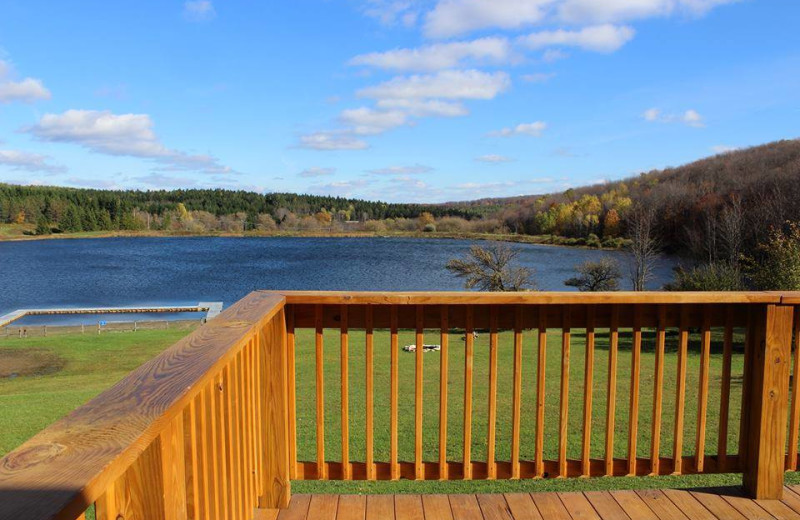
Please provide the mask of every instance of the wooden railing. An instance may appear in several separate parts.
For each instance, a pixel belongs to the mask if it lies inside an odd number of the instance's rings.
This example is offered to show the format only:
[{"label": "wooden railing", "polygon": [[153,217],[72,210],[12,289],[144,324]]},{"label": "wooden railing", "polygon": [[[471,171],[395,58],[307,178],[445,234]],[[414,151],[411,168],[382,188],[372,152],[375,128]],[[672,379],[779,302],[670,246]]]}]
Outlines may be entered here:
[{"label": "wooden railing", "polygon": [[[253,518],[255,509],[287,506],[291,479],[390,480],[522,479],[555,477],[630,476],[742,472],[746,490],[757,499],[781,497],[784,471],[797,469],[800,425],[800,384],[790,384],[791,373],[799,374],[800,295],[772,293],[287,293],[254,292],[109,390],[40,433],[0,461],[0,518],[78,518],[93,503],[99,519]],[[423,344],[437,342],[439,355],[424,354]],[[400,350],[406,338],[417,348],[412,355]]]}]

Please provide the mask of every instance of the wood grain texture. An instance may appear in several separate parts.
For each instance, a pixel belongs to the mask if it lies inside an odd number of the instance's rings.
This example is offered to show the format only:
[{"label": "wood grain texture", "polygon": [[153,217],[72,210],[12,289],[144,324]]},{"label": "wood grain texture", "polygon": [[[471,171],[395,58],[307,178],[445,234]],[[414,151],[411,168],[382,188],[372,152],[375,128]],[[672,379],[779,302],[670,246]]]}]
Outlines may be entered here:
[{"label": "wood grain texture", "polygon": [[[685,404],[686,374],[686,370],[688,351],[689,332],[687,326],[681,325],[679,332],[679,345],[677,361],[677,374],[673,447],[674,473],[681,474],[683,467],[683,439],[684,427],[683,427]],[[681,320],[684,324],[689,314],[689,307],[682,307],[681,312]]]},{"label": "wood grain texture", "polygon": [[424,348],[423,311],[423,307],[419,304],[416,309],[415,352],[415,374],[414,397],[414,449],[415,471],[415,478],[419,480],[424,479],[424,473],[422,456],[423,440],[423,375],[424,366],[423,362]]},{"label": "wood grain texture", "polygon": [[783,481],[788,408],[789,379],[794,308],[790,306],[768,305],[756,316],[754,332],[756,336],[753,343],[755,347],[750,368],[752,372],[750,392],[747,398],[750,404],[750,410],[747,439],[748,445],[744,477],[744,487],[751,497],[759,499],[780,499],[783,495]]},{"label": "wood grain texture", "polygon": [[365,448],[366,450],[365,459],[367,467],[367,480],[375,480],[374,457],[374,339],[372,319],[372,306],[368,306],[366,310],[365,347],[365,384],[366,390],[365,403],[366,409],[365,430]]},{"label": "wood grain texture", "polygon": [[609,344],[608,367],[606,415],[605,454],[604,464],[606,475],[612,475],[614,470],[613,464],[614,458],[615,409],[616,405],[616,391],[618,344],[619,306],[613,306],[612,311],[611,322],[609,332]]},{"label": "wood grain texture", "polygon": [[289,462],[288,435],[289,437],[288,420],[286,357],[286,334],[284,313],[282,309],[273,321],[269,322],[260,336],[259,355],[263,357],[261,365],[264,371],[261,378],[263,388],[261,401],[265,406],[263,423],[265,430],[263,452],[259,455],[264,464],[262,471],[264,486],[264,493],[259,502],[261,508],[284,508],[288,506],[290,495]]},{"label": "wood grain texture", "polygon": [[522,323],[523,313],[523,307],[519,304],[515,309],[514,334],[512,405],[511,457],[512,479],[520,479],[520,441],[521,414],[522,394],[522,359],[523,337]]},{"label": "wood grain texture", "polygon": [[536,394],[536,416],[535,449],[536,476],[540,477],[544,476],[544,459],[543,455],[544,437],[544,423],[546,391],[546,360],[547,334],[546,315],[540,306],[537,310],[538,314],[537,334],[538,338]]},{"label": "wood grain texture", "polygon": [[[251,293],[202,327],[132,372],[111,388],[33,437],[0,460],[0,517],[38,518],[59,515],[63,518],[75,518],[104,493],[110,483],[116,480],[126,472],[175,417],[182,413],[189,403],[217,372],[231,360],[252,334],[270,320],[283,307],[284,299],[278,295],[265,293]],[[19,494],[20,489],[31,491]]]},{"label": "wood grain texture", "polygon": [[638,433],[639,403],[641,363],[642,332],[641,327],[641,306],[636,306],[634,311],[633,336],[633,342],[631,352],[632,359],[631,364],[630,396],[629,405],[628,440],[628,461],[629,475],[636,475],[636,464]]},{"label": "wood grain texture", "polygon": [[[568,441],[569,391],[570,357],[571,333],[569,328],[562,328],[561,376],[560,385],[560,398],[559,403],[560,407],[559,422],[559,449],[558,453],[559,467],[559,476],[563,477],[567,477],[567,445]],[[569,307],[564,306],[563,310],[564,314],[564,321],[568,320]]]},{"label": "wood grain texture", "polygon": [[322,320],[322,305],[315,305],[315,364],[316,412],[316,456],[318,471],[322,480],[327,479],[327,471],[325,465],[325,419],[324,378],[324,340]]},{"label": "wood grain texture", "polygon": [[465,346],[464,383],[463,431],[463,480],[470,480],[472,477],[471,445],[472,441],[471,431],[472,429],[472,408],[474,349],[473,306],[467,306],[466,313]]},{"label": "wood grain texture", "polygon": [[658,308],[659,321],[656,332],[655,365],[653,382],[654,386],[653,395],[653,410],[651,422],[651,447],[650,451],[651,461],[651,473],[655,475],[659,475],[660,453],[660,447],[664,377],[664,361],[666,337],[666,307],[661,304]]},{"label": "wood grain texture", "polygon": [[287,367],[288,397],[289,445],[290,473],[290,478],[296,478],[297,445],[296,382],[295,351],[295,337],[294,314],[294,308],[290,306],[285,309],[286,321],[287,347]]},{"label": "wood grain texture", "polygon": [[696,428],[695,451],[695,466],[698,472],[702,472],[704,463],[706,431],[708,400],[709,374],[710,368],[711,326],[711,309],[707,306],[703,306],[703,326],[701,330],[701,350],[699,384],[698,393],[698,404]]},{"label": "wood grain texture", "polygon": [[584,393],[583,428],[581,457],[582,463],[582,472],[583,476],[589,476],[591,472],[590,463],[590,457],[592,426],[592,414],[593,382],[595,337],[595,314],[596,310],[594,306],[589,306],[586,311],[587,317],[585,330],[586,334],[585,356],[584,367]]},{"label": "wood grain texture", "polygon": [[[498,310],[496,306],[490,307],[490,329],[489,352],[489,376],[487,438],[487,459],[486,459],[488,479],[496,479],[496,473],[495,452],[496,444],[496,422],[497,412],[496,408],[497,398],[497,351],[498,345],[497,314]],[[512,466],[513,464],[513,447],[512,449]],[[512,434],[512,445],[513,443],[513,432]]]},{"label": "wood grain texture", "polygon": [[392,480],[396,480],[400,478],[400,473],[398,461],[398,410],[399,388],[399,354],[398,331],[398,315],[396,306],[391,306],[391,313],[390,344],[390,454],[391,476]]},{"label": "wood grain texture", "polygon": [[442,305],[440,311],[440,343],[441,347],[440,356],[439,413],[439,480],[448,480],[447,451],[448,399],[449,355],[449,339],[448,306]]},{"label": "wood grain texture", "polygon": [[341,392],[340,396],[341,416],[341,455],[343,467],[343,480],[351,480],[351,474],[349,452],[349,364],[349,343],[348,320],[348,311],[346,306],[342,305],[340,311],[341,315],[340,336],[340,382]]}]

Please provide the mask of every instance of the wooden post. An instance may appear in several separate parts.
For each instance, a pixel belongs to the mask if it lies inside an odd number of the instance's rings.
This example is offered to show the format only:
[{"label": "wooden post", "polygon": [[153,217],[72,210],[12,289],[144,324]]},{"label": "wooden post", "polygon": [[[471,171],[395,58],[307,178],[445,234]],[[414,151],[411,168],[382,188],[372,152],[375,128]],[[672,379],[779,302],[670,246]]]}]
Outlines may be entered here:
[{"label": "wooden post", "polygon": [[43,336],[46,337],[47,337],[47,326],[45,325],[43,325]]},{"label": "wooden post", "polygon": [[260,492],[259,508],[287,508],[290,499],[288,400],[287,353],[287,334],[285,312],[281,309],[259,335],[259,345],[263,362],[260,379],[262,406],[264,407],[263,424],[265,430],[263,452],[257,455],[262,458],[263,488]]},{"label": "wooden post", "polygon": [[793,314],[793,307],[773,304],[755,309],[752,324],[753,341],[748,346],[754,350],[749,357],[751,361],[745,367],[745,380],[749,381],[746,412],[742,419],[746,442],[743,479],[745,490],[754,499],[782,499],[783,493],[786,435],[788,414],[789,374],[790,367]]}]

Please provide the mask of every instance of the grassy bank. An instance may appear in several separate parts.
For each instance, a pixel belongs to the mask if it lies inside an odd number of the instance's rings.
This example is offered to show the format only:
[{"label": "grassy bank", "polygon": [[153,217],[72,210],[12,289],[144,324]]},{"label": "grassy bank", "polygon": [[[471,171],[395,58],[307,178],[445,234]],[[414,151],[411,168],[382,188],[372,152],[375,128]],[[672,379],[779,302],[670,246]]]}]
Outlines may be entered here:
[{"label": "grassy bank", "polygon": [[50,424],[111,386],[132,370],[187,334],[196,326],[186,323],[167,330],[142,330],[135,332],[119,332],[100,334],[74,334],[22,339],[14,338],[0,338],[0,431],[0,456],[4,455]]},{"label": "grassy bank", "polygon": [[552,235],[533,235],[478,233],[422,232],[402,232],[398,231],[388,232],[350,231],[346,232],[308,231],[289,231],[267,232],[249,231],[245,233],[229,233],[217,232],[197,233],[178,231],[99,231],[68,233],[58,233],[47,235],[35,235],[33,226],[29,224],[0,224],[0,242],[5,241],[122,237],[295,237],[318,238],[416,238],[497,241],[531,244],[573,247],[589,247],[593,249],[619,249],[627,246],[629,241],[625,239],[617,239],[613,247],[597,247],[587,246],[586,240]]}]

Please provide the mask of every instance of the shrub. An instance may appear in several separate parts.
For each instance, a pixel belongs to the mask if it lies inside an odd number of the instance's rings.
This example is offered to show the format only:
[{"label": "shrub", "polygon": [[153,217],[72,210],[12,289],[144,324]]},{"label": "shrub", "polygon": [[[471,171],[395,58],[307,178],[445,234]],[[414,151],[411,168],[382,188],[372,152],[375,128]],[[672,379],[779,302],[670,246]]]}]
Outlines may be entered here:
[{"label": "shrub", "polygon": [[742,274],[738,266],[725,262],[705,264],[688,269],[679,266],[675,270],[675,277],[673,281],[665,285],[664,289],[671,291],[736,291],[745,289]]},{"label": "shrub", "polygon": [[767,242],[758,246],[756,258],[749,258],[746,263],[748,275],[757,289],[764,290],[800,290],[800,226],[796,223],[786,223],[786,230],[774,229],[770,232]]},{"label": "shrub", "polygon": [[622,275],[617,261],[609,257],[604,257],[597,261],[586,261],[576,267],[577,276],[567,279],[563,284],[574,287],[583,292],[608,291],[615,291],[619,289],[619,281]]},{"label": "shrub", "polygon": [[603,247],[600,239],[596,234],[592,233],[590,233],[586,239],[586,245],[590,247],[599,248]]},{"label": "shrub", "polygon": [[428,233],[437,231],[436,230],[436,225],[431,223],[424,225],[423,232],[424,232]]}]

